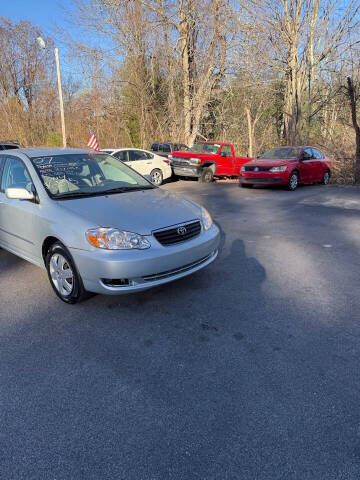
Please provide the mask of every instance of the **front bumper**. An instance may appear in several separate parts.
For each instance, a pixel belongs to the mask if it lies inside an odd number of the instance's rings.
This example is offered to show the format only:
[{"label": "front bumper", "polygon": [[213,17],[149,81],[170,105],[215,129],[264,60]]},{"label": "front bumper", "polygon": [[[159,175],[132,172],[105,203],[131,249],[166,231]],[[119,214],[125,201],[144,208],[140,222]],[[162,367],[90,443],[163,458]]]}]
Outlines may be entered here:
[{"label": "front bumper", "polygon": [[283,185],[288,183],[289,175],[288,171],[282,172],[274,172],[262,171],[256,172],[250,171],[241,172],[239,179],[240,183],[248,184],[261,185],[269,185],[274,184]]},{"label": "front bumper", "polygon": [[174,174],[178,176],[189,177],[200,177],[201,175],[202,169],[201,167],[192,165],[188,163],[181,164],[175,160],[171,163],[171,164],[173,171]]},{"label": "front bumper", "polygon": [[[95,249],[91,251],[75,249],[70,249],[73,258],[83,281],[86,290],[95,293],[116,295],[145,290],[157,286],[176,280],[191,274],[203,268],[212,262],[217,257],[220,238],[220,233],[218,228],[214,223],[208,231],[202,231],[199,236],[190,240],[170,246],[162,246],[152,237],[152,247],[146,250],[136,250],[116,251]],[[110,284],[109,280],[126,279],[123,285]]]}]

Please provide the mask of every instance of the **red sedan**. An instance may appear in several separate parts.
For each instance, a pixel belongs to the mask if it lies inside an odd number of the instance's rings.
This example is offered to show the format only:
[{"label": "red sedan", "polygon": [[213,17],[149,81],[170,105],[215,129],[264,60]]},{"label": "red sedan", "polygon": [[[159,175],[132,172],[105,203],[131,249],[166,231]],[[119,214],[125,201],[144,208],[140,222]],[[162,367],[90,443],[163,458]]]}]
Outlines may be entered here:
[{"label": "red sedan", "polygon": [[309,146],[301,146],[299,147],[284,147],[274,148],[266,152],[258,158],[247,163],[241,168],[240,177],[240,183],[242,187],[249,188],[255,185],[286,185],[288,189],[292,191],[296,189],[299,184],[322,183],[326,185],[329,183],[331,172],[331,160],[327,157],[317,148]]}]

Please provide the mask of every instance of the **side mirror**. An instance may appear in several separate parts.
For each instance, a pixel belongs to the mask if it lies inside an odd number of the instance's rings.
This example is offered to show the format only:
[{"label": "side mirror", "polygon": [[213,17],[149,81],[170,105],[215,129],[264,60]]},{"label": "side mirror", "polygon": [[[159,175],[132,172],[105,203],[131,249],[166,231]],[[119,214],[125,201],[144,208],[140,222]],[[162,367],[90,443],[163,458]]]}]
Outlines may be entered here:
[{"label": "side mirror", "polygon": [[35,197],[33,193],[28,191],[24,188],[9,188],[5,190],[5,193],[7,197],[7,198],[12,199],[27,200],[29,201],[34,200]]}]

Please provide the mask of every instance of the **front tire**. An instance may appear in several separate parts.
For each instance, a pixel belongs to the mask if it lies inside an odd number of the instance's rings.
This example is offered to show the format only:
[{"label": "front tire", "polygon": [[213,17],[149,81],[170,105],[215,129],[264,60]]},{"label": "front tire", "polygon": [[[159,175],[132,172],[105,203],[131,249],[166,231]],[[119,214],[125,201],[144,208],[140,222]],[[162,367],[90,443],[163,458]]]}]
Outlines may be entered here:
[{"label": "front tire", "polygon": [[290,175],[288,182],[287,188],[289,191],[293,191],[297,188],[299,181],[298,173],[296,172],[292,172]]},{"label": "front tire", "polygon": [[89,293],[85,291],[81,278],[77,270],[74,262],[70,254],[64,245],[59,242],[55,242],[49,249],[46,255],[45,263],[50,283],[57,296],[66,303],[71,304],[77,303],[89,297]]},{"label": "front tire", "polygon": [[321,184],[326,185],[328,185],[330,181],[330,171],[328,170],[327,169],[324,173],[321,183]]},{"label": "front tire", "polygon": [[202,171],[200,177],[198,177],[198,181],[201,183],[209,183],[213,182],[214,176],[212,169],[208,167],[204,167]]},{"label": "front tire", "polygon": [[163,175],[161,170],[159,169],[155,169],[149,174],[151,175],[152,183],[157,186],[160,186],[163,182]]}]

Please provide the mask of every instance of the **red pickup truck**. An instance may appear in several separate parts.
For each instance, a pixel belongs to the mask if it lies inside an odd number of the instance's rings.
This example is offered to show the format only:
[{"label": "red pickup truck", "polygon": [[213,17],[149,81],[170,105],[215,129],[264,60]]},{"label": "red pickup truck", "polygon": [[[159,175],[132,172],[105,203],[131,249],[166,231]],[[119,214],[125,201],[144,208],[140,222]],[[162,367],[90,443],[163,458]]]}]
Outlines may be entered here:
[{"label": "red pickup truck", "polygon": [[191,148],[186,151],[177,151],[168,156],[175,175],[185,177],[197,177],[200,182],[209,183],[213,181],[214,176],[219,177],[239,177],[241,167],[252,159],[246,158],[240,158],[235,156],[234,148],[232,144],[219,142],[198,142]]}]

